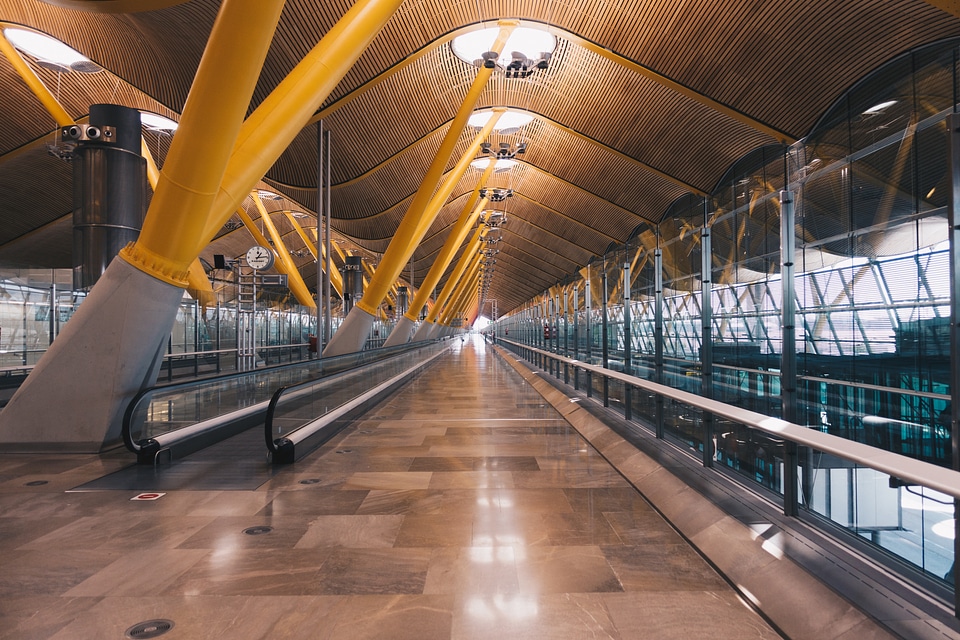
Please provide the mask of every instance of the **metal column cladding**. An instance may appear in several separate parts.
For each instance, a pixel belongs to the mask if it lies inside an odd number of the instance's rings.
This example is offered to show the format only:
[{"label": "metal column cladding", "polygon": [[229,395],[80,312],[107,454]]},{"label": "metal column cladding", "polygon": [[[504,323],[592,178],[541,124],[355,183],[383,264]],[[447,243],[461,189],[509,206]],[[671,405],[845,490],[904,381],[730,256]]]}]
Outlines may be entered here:
[{"label": "metal column cladding", "polygon": [[345,314],[349,312],[353,307],[363,296],[363,282],[362,273],[363,269],[361,256],[347,256],[343,268],[343,290],[344,296],[343,305]]},{"label": "metal column cladding", "polygon": [[396,317],[399,318],[407,312],[408,304],[408,288],[405,286],[399,286],[397,290],[397,298]]},{"label": "metal column cladding", "polygon": [[118,105],[99,104],[90,106],[89,126],[77,125],[68,128],[77,142],[73,160],[73,241],[74,289],[86,290],[93,286],[120,249],[138,238],[146,211],[146,161],[141,155],[141,126],[139,110]]}]

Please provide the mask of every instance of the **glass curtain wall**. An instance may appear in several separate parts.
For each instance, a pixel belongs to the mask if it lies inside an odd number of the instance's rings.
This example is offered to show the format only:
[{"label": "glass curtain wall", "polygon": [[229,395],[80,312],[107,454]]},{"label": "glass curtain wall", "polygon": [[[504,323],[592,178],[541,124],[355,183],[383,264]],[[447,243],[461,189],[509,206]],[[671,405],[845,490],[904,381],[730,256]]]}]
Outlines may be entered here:
[{"label": "glass curtain wall", "polygon": [[[798,424],[940,465],[950,466],[950,423],[951,391],[950,332],[949,178],[946,118],[958,100],[958,40],[918,49],[891,61],[851,88],[801,141],[788,148],[777,145],[759,148],[735,162],[706,199],[688,193],[670,205],[658,224],[640,225],[626,245],[610,248],[567,282],[579,292],[568,355],[602,365],[605,296],[609,367],[622,368],[625,341],[629,341],[633,374],[656,380],[658,348],[663,354],[663,383],[768,415],[781,417],[780,359],[785,348],[797,352]],[[949,581],[953,557],[953,501],[943,496],[814,451],[800,452],[800,506],[886,550],[936,578]],[[634,420],[650,428],[659,420],[664,437],[762,489],[783,494],[783,444],[740,425],[716,421],[709,432],[696,409],[666,401],[660,409],[654,399],[634,389],[630,400]],[[795,344],[783,345],[780,237],[780,191],[786,188],[795,195]],[[502,317],[498,333],[538,347],[519,326],[536,316],[529,310]],[[622,282],[624,263],[631,266],[630,323],[624,323]],[[704,328],[704,249],[709,249],[708,328]],[[662,300],[659,305],[656,288],[657,249],[662,252]],[[662,339],[657,343],[656,312],[662,312]],[[592,380],[593,396],[603,394],[602,381]],[[711,371],[712,388],[703,388],[703,371]],[[615,389],[611,406],[623,397],[623,389]]]}]

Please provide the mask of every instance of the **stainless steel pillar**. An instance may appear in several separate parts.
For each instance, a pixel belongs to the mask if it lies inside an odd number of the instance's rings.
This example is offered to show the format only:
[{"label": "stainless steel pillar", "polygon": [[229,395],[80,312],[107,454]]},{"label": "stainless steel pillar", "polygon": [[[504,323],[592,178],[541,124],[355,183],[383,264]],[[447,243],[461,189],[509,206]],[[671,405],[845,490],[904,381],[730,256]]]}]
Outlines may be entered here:
[{"label": "stainless steel pillar", "polygon": [[[947,120],[950,180],[950,200],[948,214],[950,233],[949,242],[950,268],[950,322],[951,334],[950,339],[951,369],[950,385],[951,405],[951,457],[953,470],[960,470],[960,114],[952,113]],[[960,565],[957,561],[960,557],[960,500],[954,500],[954,520],[955,524],[953,576],[954,585],[960,585]],[[960,618],[960,589],[954,588],[955,615]]]},{"label": "stainless steel pillar", "polygon": [[[623,284],[622,288],[623,294],[623,323],[624,357],[623,365],[625,374],[632,375],[631,352],[632,333],[631,324],[631,271],[629,262],[623,265]],[[624,411],[625,419],[632,420],[632,402],[631,385],[624,384]]]},{"label": "stainless steel pillar", "polygon": [[[701,347],[700,351],[701,367],[701,396],[712,399],[714,390],[713,379],[712,332],[712,259],[711,230],[706,224],[701,230]],[[702,412],[703,446],[702,458],[704,466],[713,467],[714,453],[713,442],[714,438],[713,415],[709,412]],[[704,205],[706,221],[706,201]]]},{"label": "stainless steel pillar", "polygon": [[75,290],[88,290],[93,286],[119,251],[138,237],[146,210],[146,161],[141,154],[141,124],[139,111],[125,106],[105,104],[91,105],[89,125],[76,125],[66,128],[64,138],[78,141],[73,160],[73,276]]}]

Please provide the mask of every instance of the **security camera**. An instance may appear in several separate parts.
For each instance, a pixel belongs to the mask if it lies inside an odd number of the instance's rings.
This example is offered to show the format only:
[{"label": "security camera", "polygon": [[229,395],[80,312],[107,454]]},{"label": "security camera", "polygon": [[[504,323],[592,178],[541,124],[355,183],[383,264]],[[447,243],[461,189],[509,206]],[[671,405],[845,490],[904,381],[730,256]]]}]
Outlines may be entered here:
[{"label": "security camera", "polygon": [[63,127],[61,132],[61,136],[65,139],[75,140],[79,140],[83,134],[83,128],[79,125],[70,125],[72,126]]}]

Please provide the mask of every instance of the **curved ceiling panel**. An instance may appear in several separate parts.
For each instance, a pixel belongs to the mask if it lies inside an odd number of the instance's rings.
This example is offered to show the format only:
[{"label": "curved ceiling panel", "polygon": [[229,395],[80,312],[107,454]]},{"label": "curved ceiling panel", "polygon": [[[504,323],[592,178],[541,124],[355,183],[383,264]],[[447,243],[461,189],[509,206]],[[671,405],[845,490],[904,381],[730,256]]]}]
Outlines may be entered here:
[{"label": "curved ceiling panel", "polygon": [[[456,33],[495,25],[497,18],[519,19],[524,26],[549,26],[559,42],[547,68],[522,78],[508,78],[497,71],[479,99],[480,107],[507,106],[528,111],[535,120],[518,132],[490,136],[494,151],[503,143],[511,153],[524,141],[526,148],[513,171],[494,175],[486,186],[513,189],[513,197],[496,206],[507,214],[491,294],[504,312],[561,280],[613,244],[625,242],[639,223],[658,222],[670,204],[686,193],[701,195],[715,185],[733,161],[761,145],[802,137],[842,92],[879,64],[911,48],[960,33],[960,19],[920,0],[851,0],[841,3],[756,2],[752,0],[678,3],[631,0],[482,0],[466,3],[407,0],[316,113],[332,136],[333,225],[345,245],[377,255],[387,248],[477,71],[453,55],[450,42]],[[60,73],[27,61],[72,117],[81,120],[94,102],[115,102],[178,118],[221,2],[217,0],[151,0],[156,10],[107,14],[63,8],[85,4],[79,0],[0,0],[1,19],[52,34],[104,68],[99,73]],[[9,132],[0,142],[1,262],[35,266],[70,266],[66,216],[72,207],[70,166],[47,151],[57,140],[55,123],[5,60],[0,57],[0,109]],[[288,0],[249,109],[255,108],[345,12],[350,4]],[[310,212],[316,208],[317,128],[309,124],[279,158],[264,179],[292,205]],[[470,169],[458,182],[413,256],[415,285],[429,269],[481,174]],[[292,226],[277,213],[280,230],[309,282],[315,282],[313,262]],[[251,239],[246,231],[227,225],[206,253],[242,254]],[[161,164],[171,141],[168,135],[146,134],[147,145]],[[450,171],[473,137],[464,131],[446,167]],[[119,0],[103,3],[121,10],[134,4]]]}]

